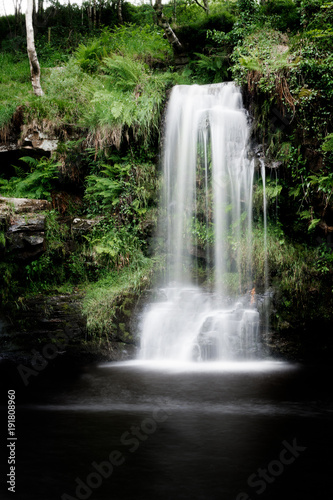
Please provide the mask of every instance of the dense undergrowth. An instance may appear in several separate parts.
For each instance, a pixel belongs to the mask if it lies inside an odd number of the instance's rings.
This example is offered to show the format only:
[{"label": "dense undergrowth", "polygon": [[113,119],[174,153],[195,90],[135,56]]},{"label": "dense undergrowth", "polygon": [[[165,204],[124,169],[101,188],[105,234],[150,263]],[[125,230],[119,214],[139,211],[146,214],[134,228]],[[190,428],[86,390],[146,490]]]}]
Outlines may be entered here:
[{"label": "dense undergrowth", "polygon": [[[164,14],[182,43],[187,62],[180,67],[161,29],[154,24],[154,10],[150,5],[134,6],[124,3],[124,24],[119,23],[113,2],[97,2],[99,14],[93,19],[73,6],[59,6],[49,17],[53,23],[50,36],[47,23],[36,31],[36,45],[42,69],[43,98],[33,97],[20,20],[0,24],[2,48],[0,54],[0,137],[2,141],[16,140],[35,129],[61,139],[58,148],[51,158],[25,159],[25,166],[16,166],[15,176],[0,176],[0,194],[6,196],[42,197],[51,200],[55,210],[48,215],[46,252],[37,260],[25,263],[23,274],[8,255],[1,265],[4,277],[1,295],[3,303],[14,302],[24,294],[69,289],[80,286],[88,290],[85,310],[91,322],[91,331],[98,332],[98,320],[104,333],[112,323],[113,313],[108,317],[107,311],[132,283],[141,282],[157,265],[152,258],[152,237],[157,218],[157,205],[159,182],[158,155],[163,129],[163,112],[170,88],[175,84],[211,83],[233,79],[243,88],[245,100],[252,116],[252,141],[261,145],[260,156],[272,170],[274,181],[268,181],[266,192],[269,201],[267,247],[269,277],[265,265],[262,225],[262,184],[257,180],[254,195],[253,281],[258,292],[268,284],[277,290],[278,312],[274,315],[275,328],[300,328],[317,317],[329,321],[332,307],[333,161],[333,72],[332,68],[333,4],[325,0],[278,0],[259,4],[251,0],[209,2],[209,16],[195,3],[180,1],[164,5]],[[64,218],[76,215],[97,219],[90,233],[75,240]],[[197,220],[192,229],[203,249],[213,244],[212,235],[207,235]],[[230,287],[236,289],[238,280],[229,277]],[[8,27],[11,22],[12,37],[8,37]],[[102,301],[101,314],[94,316]]]},{"label": "dense undergrowth", "polygon": [[[141,293],[151,287],[157,276],[163,268],[163,259],[151,258],[153,259],[146,259],[138,265],[134,266],[128,266],[120,273],[109,273],[106,277],[101,279],[96,283],[90,283],[87,288],[83,305],[83,311],[87,318],[87,326],[88,332],[91,336],[96,337],[109,336],[110,332],[113,332],[113,337],[117,339],[117,331],[122,340],[132,344],[133,338],[129,330],[128,325],[138,299]],[[123,322],[119,319],[123,317]]]}]

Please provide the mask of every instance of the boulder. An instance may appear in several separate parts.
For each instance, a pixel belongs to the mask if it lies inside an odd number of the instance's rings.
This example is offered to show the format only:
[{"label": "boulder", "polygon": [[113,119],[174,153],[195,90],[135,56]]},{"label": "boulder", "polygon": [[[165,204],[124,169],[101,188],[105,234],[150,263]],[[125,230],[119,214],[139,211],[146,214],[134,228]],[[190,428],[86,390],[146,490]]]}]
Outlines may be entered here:
[{"label": "boulder", "polygon": [[8,198],[0,196],[0,215],[9,215],[12,213],[34,213],[47,210],[51,210],[51,203],[45,200],[34,199],[18,198]]},{"label": "boulder", "polygon": [[26,261],[38,258],[45,250],[45,224],[46,214],[39,212],[51,209],[51,204],[45,200],[36,200],[20,198],[8,198],[0,197],[0,229],[5,233],[5,247],[6,251],[14,255],[17,259]]},{"label": "boulder", "polygon": [[94,226],[102,219],[102,217],[98,217],[94,219],[81,218],[75,217],[72,221],[71,226],[71,230],[73,235],[79,235],[89,233]]},{"label": "boulder", "polygon": [[30,217],[14,217],[5,235],[6,239],[6,250],[14,254],[17,259],[24,260],[33,260],[39,257],[45,250],[45,216],[41,215]]}]

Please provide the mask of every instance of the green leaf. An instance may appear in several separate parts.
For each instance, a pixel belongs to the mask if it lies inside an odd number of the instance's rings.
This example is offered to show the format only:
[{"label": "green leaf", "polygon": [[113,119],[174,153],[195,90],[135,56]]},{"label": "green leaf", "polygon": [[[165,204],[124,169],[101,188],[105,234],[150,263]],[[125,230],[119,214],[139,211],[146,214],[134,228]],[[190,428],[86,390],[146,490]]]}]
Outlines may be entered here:
[{"label": "green leaf", "polygon": [[308,228],[308,231],[311,231],[317,226],[321,219],[313,219],[310,224]]},{"label": "green leaf", "polygon": [[119,102],[115,102],[111,108],[111,110],[110,110],[112,114],[116,119],[120,117],[123,109],[123,105],[122,103],[118,101]]}]

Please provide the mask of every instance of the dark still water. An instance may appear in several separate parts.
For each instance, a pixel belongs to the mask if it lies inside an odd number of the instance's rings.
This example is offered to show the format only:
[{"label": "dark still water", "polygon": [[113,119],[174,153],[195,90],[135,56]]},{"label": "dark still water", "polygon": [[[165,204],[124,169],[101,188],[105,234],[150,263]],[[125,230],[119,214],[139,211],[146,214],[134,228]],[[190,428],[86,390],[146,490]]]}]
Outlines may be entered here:
[{"label": "dark still water", "polygon": [[[164,366],[160,364],[120,363],[88,367],[77,377],[39,385],[35,391],[30,389],[29,399],[24,399],[24,391],[17,392],[16,427],[16,493],[9,492],[5,485],[8,466],[6,462],[6,426],[1,432],[2,438],[1,498],[16,498],[20,500],[84,499],[109,500],[165,500],[169,499],[236,500],[333,498],[333,490],[331,369],[296,365],[280,362],[267,361],[253,363],[209,364]],[[3,414],[8,409],[2,406]]]}]

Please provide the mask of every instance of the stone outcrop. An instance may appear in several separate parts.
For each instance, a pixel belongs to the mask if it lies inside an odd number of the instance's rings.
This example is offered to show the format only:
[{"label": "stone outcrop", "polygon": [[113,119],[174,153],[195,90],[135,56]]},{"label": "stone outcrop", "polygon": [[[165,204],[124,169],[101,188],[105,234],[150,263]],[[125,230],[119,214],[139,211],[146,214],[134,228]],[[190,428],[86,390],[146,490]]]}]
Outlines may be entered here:
[{"label": "stone outcrop", "polygon": [[102,218],[103,217],[99,217],[92,219],[83,218],[75,217],[71,222],[71,231],[74,236],[74,237],[82,235],[90,232],[94,225],[99,222]]},{"label": "stone outcrop", "polygon": [[[0,241],[0,253],[10,253],[15,260],[24,261],[31,261],[41,256],[46,249],[45,232],[45,223],[47,212],[52,209],[51,203],[45,200],[39,200],[19,198],[10,198],[0,197],[0,231],[4,237]],[[103,217],[97,217],[93,219],[89,219],[80,217],[61,217],[57,220],[61,224],[66,224],[69,228],[69,238],[73,240],[80,240],[82,236],[90,232],[94,225],[100,221]]]},{"label": "stone outcrop", "polygon": [[[2,312],[0,319],[0,361],[9,360],[18,365],[22,362],[25,366],[34,368],[34,363],[38,367],[57,365],[66,362],[82,365],[93,362],[105,361],[122,360],[135,357],[136,344],[126,343],[122,339],[105,336],[97,338],[88,334],[87,329],[87,320],[82,311],[82,302],[85,295],[74,290],[72,293],[58,294],[49,297],[41,295],[19,301],[16,311]],[[123,325],[127,329],[129,325]]]},{"label": "stone outcrop", "polygon": [[[23,154],[25,150],[33,150],[37,153],[49,153],[56,150],[59,140],[58,136],[48,127],[35,121],[27,125],[24,124],[24,114],[23,107],[19,106],[16,110],[13,116],[12,121],[7,127],[3,127],[0,133],[0,153],[5,153],[10,151],[21,150]],[[43,130],[44,127],[46,131]]]},{"label": "stone outcrop", "polygon": [[36,200],[20,198],[10,198],[0,197],[0,229],[5,236],[4,245],[6,252],[10,252],[13,256],[19,260],[27,261],[37,259],[45,250],[45,225],[46,211],[51,209],[51,204],[45,200]]},{"label": "stone outcrop", "polygon": [[44,200],[35,199],[19,198],[8,198],[0,196],[0,215],[14,213],[34,213],[51,209],[51,205],[48,201]]}]

